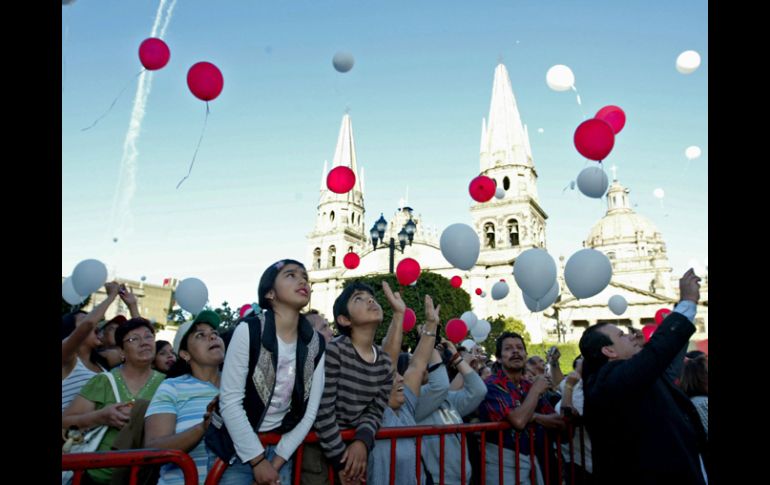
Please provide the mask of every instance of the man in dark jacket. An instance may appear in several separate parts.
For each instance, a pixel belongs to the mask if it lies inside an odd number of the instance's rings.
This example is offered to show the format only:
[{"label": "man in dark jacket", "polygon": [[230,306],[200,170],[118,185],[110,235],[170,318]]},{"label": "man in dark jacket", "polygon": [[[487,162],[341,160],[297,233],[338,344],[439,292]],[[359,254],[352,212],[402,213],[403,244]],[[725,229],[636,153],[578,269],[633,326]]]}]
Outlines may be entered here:
[{"label": "man in dark jacket", "polygon": [[589,327],[581,338],[579,346],[584,359],[585,420],[593,445],[593,468],[597,483],[652,484],[672,483],[685,484],[705,484],[707,460],[706,437],[695,408],[685,394],[666,377],[666,370],[695,331],[693,321],[699,296],[699,279],[690,268],[680,280],[680,302],[661,324],[644,348],[615,325],[603,323]]}]

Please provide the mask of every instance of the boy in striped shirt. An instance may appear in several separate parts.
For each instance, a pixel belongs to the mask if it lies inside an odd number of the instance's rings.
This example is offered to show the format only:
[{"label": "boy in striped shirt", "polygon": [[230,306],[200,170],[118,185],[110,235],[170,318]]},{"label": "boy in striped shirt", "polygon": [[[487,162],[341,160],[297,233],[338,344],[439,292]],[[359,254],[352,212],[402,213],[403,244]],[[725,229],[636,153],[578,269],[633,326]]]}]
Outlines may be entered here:
[{"label": "boy in striped shirt", "polygon": [[[374,290],[366,284],[355,282],[346,288],[335,301],[333,309],[334,318],[341,335],[328,344],[326,351],[325,386],[315,425],[321,447],[344,485],[361,483],[365,479],[368,456],[374,445],[374,437],[380,426],[393,384],[393,372],[391,358],[378,346],[373,343],[376,331],[383,320],[383,312],[374,295]],[[398,294],[394,295],[387,284],[383,281],[383,290],[393,310],[393,320],[400,324],[390,326],[389,335],[396,329],[400,330],[403,319],[405,307]],[[346,446],[340,435],[340,429],[355,428],[355,438]],[[303,480],[303,483],[318,483],[317,481]]]}]

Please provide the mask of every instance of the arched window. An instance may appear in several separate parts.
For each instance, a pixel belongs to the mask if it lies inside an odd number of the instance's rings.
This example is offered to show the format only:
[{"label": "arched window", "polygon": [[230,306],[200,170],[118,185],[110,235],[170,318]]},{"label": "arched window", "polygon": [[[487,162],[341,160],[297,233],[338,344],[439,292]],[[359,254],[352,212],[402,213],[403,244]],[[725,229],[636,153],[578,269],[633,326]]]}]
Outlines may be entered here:
[{"label": "arched window", "polygon": [[330,214],[330,222],[333,223],[335,218],[335,214],[334,211],[331,211]]},{"label": "arched window", "polygon": [[509,189],[510,185],[510,181],[508,177],[506,175],[503,180],[503,189],[507,191]]},{"label": "arched window", "polygon": [[336,247],[332,245],[332,246],[329,247],[328,253],[328,257],[329,267],[335,267],[336,265]]},{"label": "arched window", "polygon": [[485,240],[485,246],[491,248],[495,248],[495,228],[493,223],[490,222],[485,224],[484,228]]},{"label": "arched window", "polygon": [[317,269],[316,270],[321,268],[321,249],[318,247],[314,249],[313,256],[313,269]]},{"label": "arched window", "polygon": [[516,219],[509,219],[507,222],[507,228],[509,236],[509,242],[512,247],[515,247],[519,245],[519,236],[518,223]]}]

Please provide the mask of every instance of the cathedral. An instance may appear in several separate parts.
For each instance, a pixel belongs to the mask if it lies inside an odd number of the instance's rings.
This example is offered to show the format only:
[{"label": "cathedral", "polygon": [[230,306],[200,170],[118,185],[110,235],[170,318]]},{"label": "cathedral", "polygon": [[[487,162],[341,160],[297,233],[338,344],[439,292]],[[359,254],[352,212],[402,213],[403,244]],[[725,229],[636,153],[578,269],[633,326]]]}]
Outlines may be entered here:
[{"label": "cathedral", "polygon": [[[481,318],[499,315],[514,316],[525,323],[533,341],[577,340],[586,326],[603,320],[638,328],[653,321],[655,312],[662,307],[670,308],[677,300],[678,285],[669,265],[662,236],[651,222],[631,209],[627,189],[614,180],[606,196],[608,212],[590,231],[583,245],[605,252],[612,262],[613,276],[610,285],[598,295],[579,301],[570,294],[563,280],[564,259],[557,260],[561,293],[555,304],[543,312],[533,313],[527,309],[512,276],[512,266],[520,253],[534,247],[547,249],[545,232],[548,215],[540,203],[537,192],[537,173],[532,156],[527,127],[522,123],[507,70],[502,63],[495,70],[489,116],[482,121],[479,172],[493,179],[505,192],[505,197],[482,203],[474,202],[470,210],[481,245],[480,255],[474,267],[466,271],[452,267],[441,254],[439,243],[440,231],[429,228],[420,215],[404,204],[389,220],[383,242],[407,236],[402,230],[410,219],[419,227],[407,252],[395,251],[395,264],[407,256],[416,259],[422,268],[449,278],[457,274],[463,278],[463,289],[470,294],[473,311]],[[311,306],[331,319],[334,299],[340,294],[344,280],[389,272],[389,250],[373,250],[372,239],[365,225],[365,184],[363,171],[358,169],[351,117],[344,114],[331,167],[324,166],[315,226],[308,236],[307,257],[312,295]],[[346,165],[356,174],[355,187],[344,195],[326,189],[327,170]],[[698,309],[696,340],[707,338],[707,275],[702,283],[702,303]],[[628,310],[618,318],[606,307],[609,297],[616,294],[624,296],[628,303]],[[507,297],[495,302],[489,294],[493,284],[504,278],[512,289]],[[359,266],[351,271],[343,265],[343,255],[352,251],[361,257]],[[486,291],[485,297],[474,294],[476,287]]]}]

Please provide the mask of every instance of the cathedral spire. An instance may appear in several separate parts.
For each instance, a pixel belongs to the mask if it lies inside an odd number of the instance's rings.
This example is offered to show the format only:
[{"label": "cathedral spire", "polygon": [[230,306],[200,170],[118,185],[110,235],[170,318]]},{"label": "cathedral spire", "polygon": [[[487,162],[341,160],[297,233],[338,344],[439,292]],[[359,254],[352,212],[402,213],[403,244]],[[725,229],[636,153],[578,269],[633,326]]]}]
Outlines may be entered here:
[{"label": "cathedral spire", "polygon": [[359,174],[357,168],[355,146],[351,119],[347,112],[343,117],[341,125],[336,148],[332,164],[332,168],[339,166],[346,166],[352,169],[356,176],[356,183],[352,191],[361,191],[361,186]]},{"label": "cathedral spire", "polygon": [[508,72],[502,63],[496,67],[493,85],[493,90],[485,136],[483,132],[482,149],[481,171],[491,168],[499,161],[505,164],[532,166],[531,162],[527,156],[527,146],[526,135],[520,117]]}]

